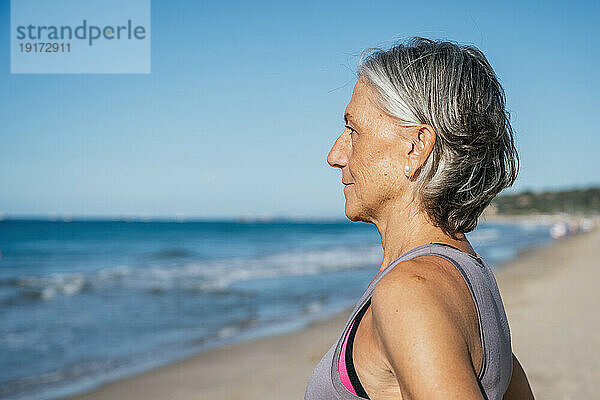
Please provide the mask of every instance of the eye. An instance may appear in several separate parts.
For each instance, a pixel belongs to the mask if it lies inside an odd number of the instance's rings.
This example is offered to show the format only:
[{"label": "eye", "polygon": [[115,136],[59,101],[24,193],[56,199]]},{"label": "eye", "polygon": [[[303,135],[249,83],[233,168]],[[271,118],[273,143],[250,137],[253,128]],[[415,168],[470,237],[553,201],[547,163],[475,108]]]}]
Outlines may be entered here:
[{"label": "eye", "polygon": [[349,130],[350,130],[351,135],[355,133],[357,134],[357,131],[353,129],[353,128],[348,125],[345,125],[345,128]]}]

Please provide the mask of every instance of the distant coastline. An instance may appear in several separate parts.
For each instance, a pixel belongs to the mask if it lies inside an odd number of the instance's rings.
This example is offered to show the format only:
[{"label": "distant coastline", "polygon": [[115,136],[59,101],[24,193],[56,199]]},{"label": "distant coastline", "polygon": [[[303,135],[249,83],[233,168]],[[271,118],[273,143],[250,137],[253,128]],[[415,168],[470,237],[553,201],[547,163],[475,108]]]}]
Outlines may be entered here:
[{"label": "distant coastline", "polygon": [[493,215],[508,215],[512,216],[521,215],[531,216],[566,215],[584,217],[600,216],[600,187],[592,187],[584,189],[577,189],[554,191],[547,191],[539,192],[525,191],[514,194],[505,194],[497,196],[486,210],[486,214]]}]

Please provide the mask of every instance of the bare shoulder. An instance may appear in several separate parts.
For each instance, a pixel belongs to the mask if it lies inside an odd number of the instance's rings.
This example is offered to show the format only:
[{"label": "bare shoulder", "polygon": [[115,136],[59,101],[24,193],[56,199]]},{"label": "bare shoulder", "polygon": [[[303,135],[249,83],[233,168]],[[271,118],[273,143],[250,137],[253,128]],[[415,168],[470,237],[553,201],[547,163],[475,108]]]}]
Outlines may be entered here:
[{"label": "bare shoulder", "polygon": [[[403,393],[409,394],[408,398],[441,398],[440,393],[467,399],[481,399],[470,353],[469,328],[468,323],[470,292],[463,279],[451,263],[434,256],[423,256],[400,263],[380,280],[374,290],[371,303],[374,335],[394,374]],[[454,371],[450,376],[447,371]],[[437,383],[431,387],[431,382]]]},{"label": "bare shoulder", "polygon": [[430,309],[435,308],[440,312],[449,313],[451,318],[463,319],[470,311],[474,311],[472,307],[472,299],[469,289],[460,272],[455,268],[451,262],[436,256],[426,255],[399,263],[377,283],[373,293],[372,306],[383,312],[393,306],[412,309],[415,307],[426,306]]}]

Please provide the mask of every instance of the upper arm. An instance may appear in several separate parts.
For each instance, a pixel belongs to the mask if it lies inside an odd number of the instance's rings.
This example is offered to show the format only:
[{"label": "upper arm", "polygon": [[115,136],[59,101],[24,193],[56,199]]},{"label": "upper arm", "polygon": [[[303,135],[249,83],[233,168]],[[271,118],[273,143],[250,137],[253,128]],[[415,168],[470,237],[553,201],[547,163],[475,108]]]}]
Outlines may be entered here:
[{"label": "upper arm", "polygon": [[513,352],[512,357],[513,369],[510,383],[503,398],[505,400],[534,400],[534,396],[525,373],[521,365]]},{"label": "upper arm", "polygon": [[447,300],[449,293],[447,286],[438,283],[420,272],[400,271],[392,275],[388,274],[379,282],[373,294],[371,302],[374,333],[399,384],[403,399],[419,400],[424,399],[483,399],[471,361],[466,338],[460,328],[455,311]]}]

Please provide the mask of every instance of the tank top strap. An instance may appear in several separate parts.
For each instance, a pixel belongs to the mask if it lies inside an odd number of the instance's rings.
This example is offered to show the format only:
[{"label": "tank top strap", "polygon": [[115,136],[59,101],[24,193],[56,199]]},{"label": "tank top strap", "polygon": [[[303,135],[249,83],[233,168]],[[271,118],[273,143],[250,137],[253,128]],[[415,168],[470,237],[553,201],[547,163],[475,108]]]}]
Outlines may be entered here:
[{"label": "tank top strap", "polygon": [[464,253],[462,251],[454,247],[440,243],[434,242],[417,246],[405,252],[391,263],[384,269],[380,271],[369,285],[367,291],[372,291],[378,282],[398,264],[401,262],[405,261],[424,255],[429,255],[435,253],[441,253],[446,254],[448,248]]},{"label": "tank top strap", "polygon": [[385,268],[379,272],[371,282],[361,297],[354,306],[349,319],[344,330],[346,331],[356,315],[370,298],[378,282],[397,265],[402,262],[424,255],[437,254],[441,253],[443,255],[449,252],[448,247],[456,251],[468,255],[458,249],[451,246],[434,242],[420,245],[410,249],[397,258]]}]

